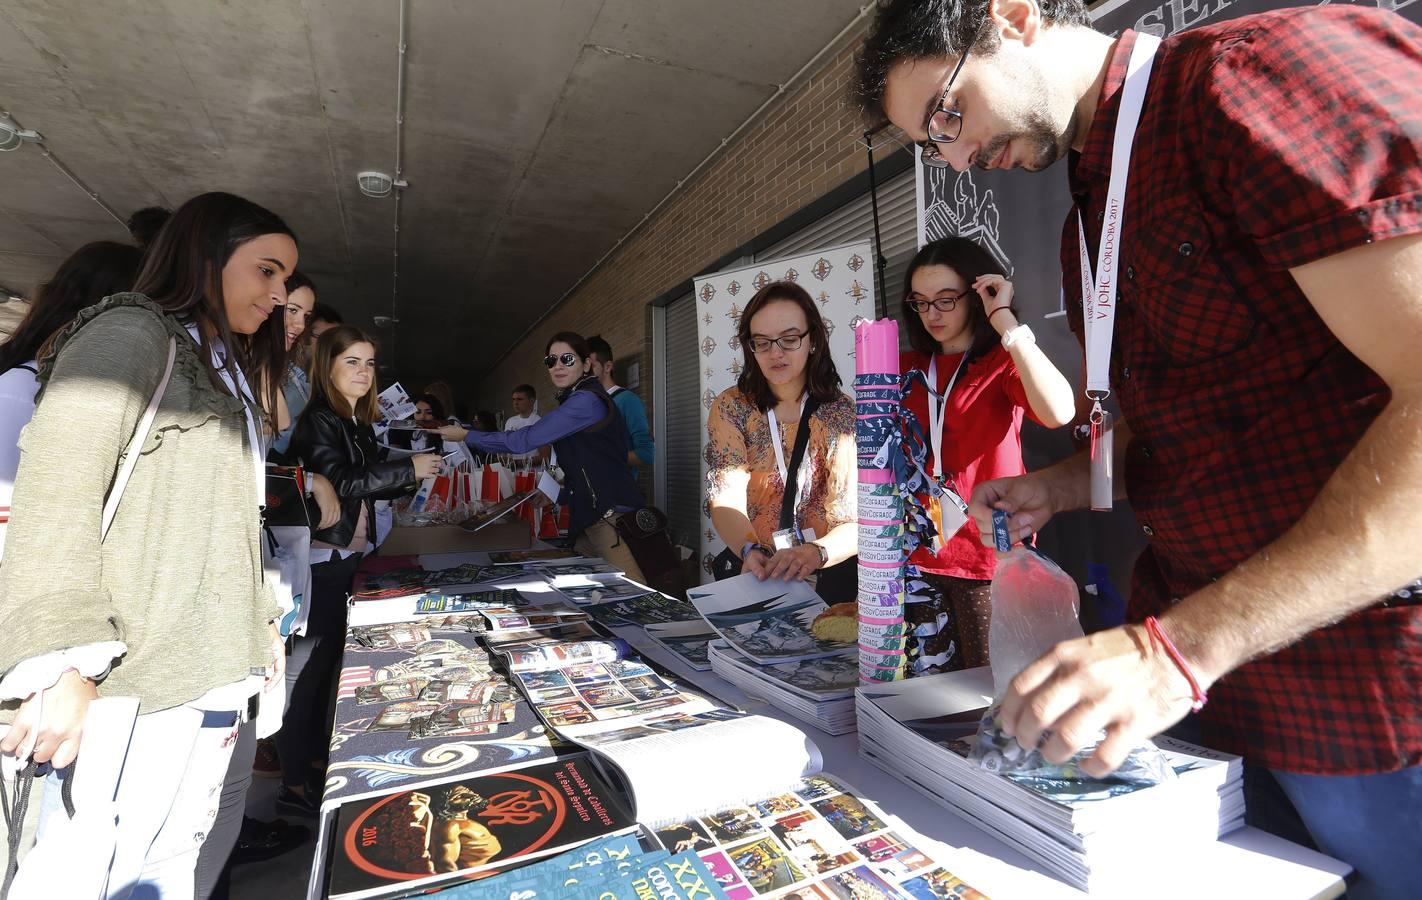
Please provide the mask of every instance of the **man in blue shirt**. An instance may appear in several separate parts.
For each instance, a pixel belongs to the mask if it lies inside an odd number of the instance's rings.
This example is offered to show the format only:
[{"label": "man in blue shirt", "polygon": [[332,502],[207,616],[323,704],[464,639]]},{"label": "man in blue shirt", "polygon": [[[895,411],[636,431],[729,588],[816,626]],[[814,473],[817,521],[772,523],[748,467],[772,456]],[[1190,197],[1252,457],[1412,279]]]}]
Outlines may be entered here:
[{"label": "man in blue shirt", "polygon": [[629,448],[628,463],[634,474],[637,466],[651,466],[654,460],[655,448],[651,435],[644,404],[635,392],[616,385],[613,378],[614,360],[609,343],[598,334],[587,339],[592,355],[592,371],[612,399],[622,417],[627,431]]}]

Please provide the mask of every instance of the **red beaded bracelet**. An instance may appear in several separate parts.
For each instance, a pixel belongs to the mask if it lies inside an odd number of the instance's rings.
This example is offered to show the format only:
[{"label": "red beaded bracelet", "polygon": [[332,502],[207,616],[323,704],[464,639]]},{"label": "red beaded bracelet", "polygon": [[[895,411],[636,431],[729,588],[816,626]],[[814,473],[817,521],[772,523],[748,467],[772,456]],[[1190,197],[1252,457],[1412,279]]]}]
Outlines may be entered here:
[{"label": "red beaded bracelet", "polygon": [[1164,632],[1157,618],[1149,615],[1143,622],[1151,640],[1152,648],[1161,647],[1184,676],[1189,684],[1192,695],[1192,711],[1199,712],[1207,703],[1207,693],[1200,686],[1191,668],[1178,649]]}]

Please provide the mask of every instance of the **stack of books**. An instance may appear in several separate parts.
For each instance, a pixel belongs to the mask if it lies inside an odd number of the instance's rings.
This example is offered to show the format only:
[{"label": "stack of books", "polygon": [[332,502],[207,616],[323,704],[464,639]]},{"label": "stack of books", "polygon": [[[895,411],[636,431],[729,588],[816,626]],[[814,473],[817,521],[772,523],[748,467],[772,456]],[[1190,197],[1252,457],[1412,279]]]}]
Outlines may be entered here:
[{"label": "stack of books", "polygon": [[1106,780],[1075,780],[1006,776],[987,771],[968,758],[982,718],[992,700],[992,673],[987,667],[859,688],[856,695],[861,754],[865,759],[1023,853],[1072,886],[1090,892],[1128,889],[1184,870],[1196,853],[1245,823],[1241,758],[1162,736],[1155,741],[1178,777],[1150,788]]}]

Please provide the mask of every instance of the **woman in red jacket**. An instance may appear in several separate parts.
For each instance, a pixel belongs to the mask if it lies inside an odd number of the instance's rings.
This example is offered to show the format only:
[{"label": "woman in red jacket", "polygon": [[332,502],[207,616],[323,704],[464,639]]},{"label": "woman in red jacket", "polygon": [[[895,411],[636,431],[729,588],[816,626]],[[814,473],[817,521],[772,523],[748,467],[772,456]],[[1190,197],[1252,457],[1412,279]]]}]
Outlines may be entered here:
[{"label": "woman in red jacket", "polygon": [[[923,430],[923,470],[932,482],[966,500],[979,481],[1024,473],[1020,435],[1024,413],[1049,428],[1067,424],[1075,413],[1072,387],[1037,346],[1029,328],[1018,321],[1012,308],[1013,286],[991,255],[971,240],[954,237],[927,243],[911,261],[905,281],[904,304],[910,350],[901,355],[901,370],[906,377],[905,409]],[[995,551],[982,545],[975,524],[960,513],[952,497],[929,490],[918,494],[940,534],[920,547],[911,558],[936,596],[934,602],[910,603],[905,612],[920,636],[921,658],[929,671],[988,664],[989,587],[995,568]],[[950,659],[950,642],[956,643],[957,660]]]}]

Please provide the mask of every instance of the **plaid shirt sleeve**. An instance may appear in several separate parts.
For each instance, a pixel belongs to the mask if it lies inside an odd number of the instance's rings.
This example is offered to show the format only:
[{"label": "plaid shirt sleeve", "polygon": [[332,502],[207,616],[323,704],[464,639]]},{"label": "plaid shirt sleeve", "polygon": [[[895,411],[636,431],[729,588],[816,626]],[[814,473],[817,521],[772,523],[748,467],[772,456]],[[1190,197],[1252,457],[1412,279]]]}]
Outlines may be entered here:
[{"label": "plaid shirt sleeve", "polygon": [[1203,148],[1214,161],[1212,193],[1230,203],[1237,225],[1252,238],[1267,264],[1280,269],[1299,266],[1360,245],[1422,230],[1422,29],[1395,14],[1351,18],[1352,28],[1340,29],[1325,15],[1274,18],[1221,47],[1209,68],[1199,103],[1214,114],[1198,116]]}]

